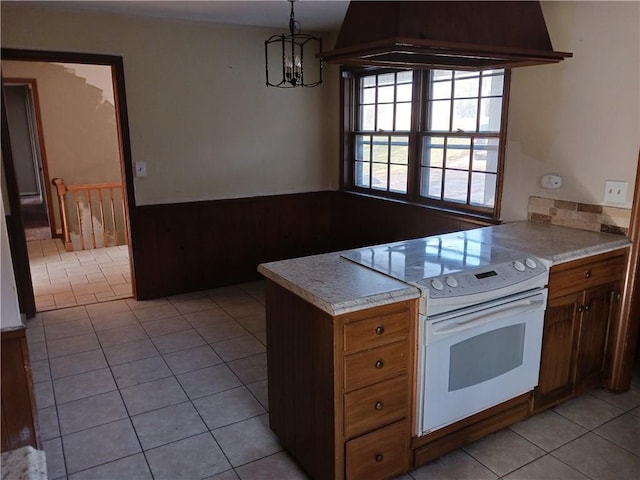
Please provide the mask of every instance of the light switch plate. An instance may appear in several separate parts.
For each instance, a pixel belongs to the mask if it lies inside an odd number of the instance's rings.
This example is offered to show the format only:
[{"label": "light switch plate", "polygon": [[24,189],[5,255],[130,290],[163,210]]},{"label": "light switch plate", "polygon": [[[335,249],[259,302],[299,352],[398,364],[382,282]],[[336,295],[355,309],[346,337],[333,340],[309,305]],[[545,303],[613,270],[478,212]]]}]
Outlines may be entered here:
[{"label": "light switch plate", "polygon": [[628,182],[620,181],[605,181],[605,190],[604,201],[608,203],[617,203],[622,204],[626,203],[626,199],[628,184]]}]

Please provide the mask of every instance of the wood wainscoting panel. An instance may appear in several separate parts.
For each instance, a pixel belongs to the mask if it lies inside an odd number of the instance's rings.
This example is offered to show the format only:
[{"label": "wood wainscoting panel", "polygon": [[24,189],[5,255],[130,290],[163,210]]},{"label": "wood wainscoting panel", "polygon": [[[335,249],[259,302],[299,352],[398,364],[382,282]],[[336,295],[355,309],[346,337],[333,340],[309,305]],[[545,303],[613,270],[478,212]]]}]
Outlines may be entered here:
[{"label": "wood wainscoting panel", "polygon": [[446,214],[425,207],[341,192],[317,192],[195,202],[141,206],[135,208],[136,224],[133,260],[137,299],[143,300],[234,284],[258,279],[257,267],[259,263],[297,257],[362,246],[445,233],[489,225],[479,220]]},{"label": "wood wainscoting panel", "polygon": [[332,196],[331,213],[331,231],[335,250],[345,249],[441,234],[492,225],[500,222],[446,213],[422,206],[347,192],[334,192]]},{"label": "wood wainscoting panel", "polygon": [[328,251],[330,232],[330,201],[329,192],[308,193],[159,205],[141,206],[136,209],[137,218],[138,248],[133,255],[138,299],[142,300],[233,284],[258,279],[257,267],[259,263],[324,252]]}]

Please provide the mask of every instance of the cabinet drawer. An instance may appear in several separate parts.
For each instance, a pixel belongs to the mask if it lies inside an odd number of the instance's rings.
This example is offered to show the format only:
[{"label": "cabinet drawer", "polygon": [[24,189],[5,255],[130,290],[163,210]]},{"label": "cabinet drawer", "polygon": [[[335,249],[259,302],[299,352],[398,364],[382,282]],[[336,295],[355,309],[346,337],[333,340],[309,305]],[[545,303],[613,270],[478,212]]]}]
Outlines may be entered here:
[{"label": "cabinet drawer", "polygon": [[390,315],[377,317],[344,325],[344,352],[353,352],[368,349],[402,340],[407,339],[409,334],[409,315],[405,312]]},{"label": "cabinet drawer", "polygon": [[408,468],[408,444],[409,438],[408,421],[404,420],[347,442],[346,447],[346,480],[373,479],[387,479],[404,473]]},{"label": "cabinet drawer", "polygon": [[402,376],[345,394],[345,424],[344,429],[346,438],[350,438],[409,416],[409,390],[407,376]]},{"label": "cabinet drawer", "polygon": [[408,372],[409,345],[407,341],[403,341],[375,349],[346,356],[345,361],[345,376],[344,380],[345,392],[349,392]]},{"label": "cabinet drawer", "polygon": [[549,297],[554,298],[612,281],[615,281],[621,278],[624,272],[625,264],[625,255],[620,255],[598,261],[581,263],[577,266],[560,269],[551,269],[549,280]]}]

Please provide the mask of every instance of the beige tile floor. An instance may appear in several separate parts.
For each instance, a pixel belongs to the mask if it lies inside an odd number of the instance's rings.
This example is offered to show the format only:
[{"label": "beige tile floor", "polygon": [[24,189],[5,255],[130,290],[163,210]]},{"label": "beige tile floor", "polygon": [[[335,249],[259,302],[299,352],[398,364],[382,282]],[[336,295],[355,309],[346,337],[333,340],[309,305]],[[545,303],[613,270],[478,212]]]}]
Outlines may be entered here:
[{"label": "beige tile floor", "polygon": [[[251,480],[258,479],[303,479],[307,478],[284,451],[268,427],[268,414],[265,324],[263,283],[257,282],[144,302],[128,299],[42,312],[28,322],[27,334],[31,355],[37,405],[50,479],[185,479]],[[467,446],[399,478],[403,480],[468,480],[497,479],[513,480],[562,479],[621,480],[637,478],[640,467],[640,377],[636,374],[632,390],[619,396],[599,389]]]},{"label": "beige tile floor", "polygon": [[72,306],[85,305],[117,299],[131,297],[132,293],[128,249],[127,245],[71,252],[66,252],[61,239],[27,241],[30,266],[36,303],[36,310],[40,312]]}]

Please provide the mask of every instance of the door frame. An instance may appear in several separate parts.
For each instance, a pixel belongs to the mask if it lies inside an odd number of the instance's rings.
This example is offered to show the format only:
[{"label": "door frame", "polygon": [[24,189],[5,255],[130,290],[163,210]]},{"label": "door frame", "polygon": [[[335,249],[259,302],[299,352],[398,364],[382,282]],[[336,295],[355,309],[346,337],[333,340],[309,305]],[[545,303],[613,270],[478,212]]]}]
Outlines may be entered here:
[{"label": "door frame", "polygon": [[37,84],[37,80],[33,78],[24,78],[2,77],[2,85],[17,86],[27,86],[31,93],[33,114],[35,122],[35,134],[37,138],[38,148],[38,167],[42,169],[42,177],[45,200],[47,207],[48,218],[51,234],[51,238],[57,238],[62,236],[62,234],[58,235],[56,231],[51,192],[51,185],[48,168],[46,149],[43,134],[42,121]]},{"label": "door frame", "polygon": [[[110,66],[114,90],[115,111],[119,145],[121,170],[123,172],[125,193],[123,197],[127,213],[129,233],[129,240],[128,244],[132,291],[133,297],[137,299],[135,268],[135,257],[134,252],[138,251],[137,244],[138,233],[134,186],[134,182],[124,75],[124,64],[121,56],[99,54],[2,48],[0,55],[3,60],[88,64]],[[7,191],[11,205],[19,200],[13,162],[10,152],[10,144],[5,139],[6,120],[3,101],[3,109],[2,121],[3,125],[2,148],[5,167],[7,186]],[[35,315],[35,302],[31,280],[30,272],[26,275],[16,272],[16,282],[20,284],[27,281],[30,285],[18,285],[18,294],[21,310],[28,317]],[[27,247],[21,218],[13,220],[18,223],[22,233],[14,232],[17,237],[13,239],[18,251],[12,251],[12,255],[21,258],[26,255]],[[23,311],[23,303],[27,309]],[[27,308],[32,303],[33,308]],[[4,155],[7,150],[9,155]]]},{"label": "door frame", "polygon": [[622,295],[620,311],[620,319],[614,344],[617,346],[612,358],[611,377],[608,387],[617,392],[623,392],[630,388],[637,355],[640,344],[640,148],[639,150],[635,182],[635,187],[630,220],[628,237],[632,243],[629,251],[627,263],[627,271]]},{"label": "door frame", "polygon": [[20,312],[29,318],[36,314],[36,307],[24,228],[22,219],[19,193],[12,155],[6,111],[6,104],[4,96],[4,88],[0,89],[1,131],[2,172],[5,182],[6,191],[2,191],[6,196],[8,203],[5,210],[5,219],[13,269]]}]

